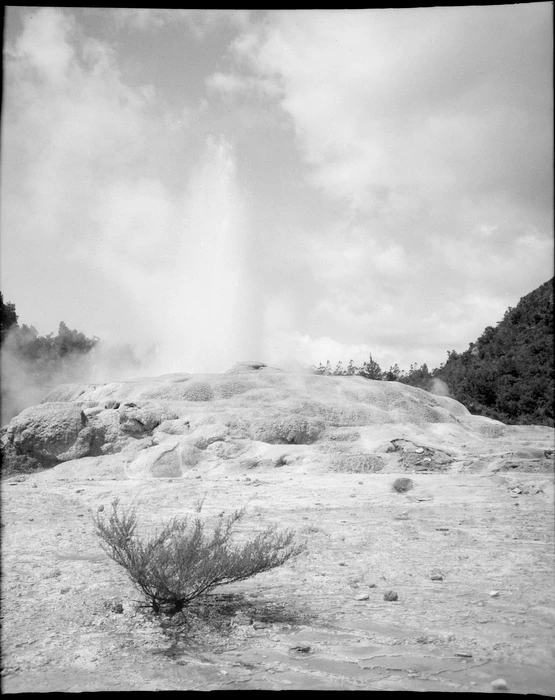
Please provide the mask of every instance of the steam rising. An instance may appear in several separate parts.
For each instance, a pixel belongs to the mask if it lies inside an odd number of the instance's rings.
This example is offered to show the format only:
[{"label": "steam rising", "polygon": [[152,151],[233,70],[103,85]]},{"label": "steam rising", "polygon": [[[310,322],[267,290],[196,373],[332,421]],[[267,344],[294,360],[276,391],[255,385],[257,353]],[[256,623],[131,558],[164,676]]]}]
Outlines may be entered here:
[{"label": "steam rising", "polygon": [[172,198],[157,181],[145,179],[112,185],[99,200],[95,218],[98,231],[95,244],[83,253],[109,280],[121,286],[127,299],[116,326],[97,333],[103,338],[88,354],[76,353],[65,356],[59,366],[39,375],[32,361],[22,359],[8,336],[2,348],[2,425],[25,407],[42,401],[54,385],[72,382],[108,382],[146,374],[223,372],[237,362],[261,357],[262,331],[257,329],[254,319],[260,300],[256,299],[249,259],[250,232],[245,197],[239,187],[233,151],[227,140],[210,138],[196,171],[180,198]]},{"label": "steam rising", "polygon": [[17,329],[8,333],[1,350],[1,426],[5,425],[24,408],[40,403],[56,385],[68,383],[102,383],[112,381],[129,379],[135,376],[144,374],[152,363],[152,353],[139,356],[129,344],[115,345],[101,341],[86,354],[75,351],[67,354],[54,365],[48,363],[51,358],[47,352],[40,353],[32,359],[24,358],[18,350],[16,335]]},{"label": "steam rising", "polygon": [[[138,315],[139,327],[132,331],[134,348],[154,348],[148,369],[150,373],[185,372],[223,372],[237,361],[259,357],[261,339],[254,329],[253,314],[255,303],[249,268],[249,225],[244,196],[238,186],[234,156],[230,144],[223,138],[216,140],[211,138],[185,194],[182,204],[171,203],[162,192],[154,193],[155,207],[151,206],[139,222],[126,212],[119,225],[107,217],[101,221],[107,246],[98,251],[97,261],[105,272],[121,284]],[[153,195],[143,181],[143,195],[137,187],[131,198],[131,206],[141,207],[141,201]]]},{"label": "steam rising", "polygon": [[448,386],[445,381],[438,377],[434,377],[431,381],[430,387],[429,389],[430,393],[440,396],[452,397]]}]

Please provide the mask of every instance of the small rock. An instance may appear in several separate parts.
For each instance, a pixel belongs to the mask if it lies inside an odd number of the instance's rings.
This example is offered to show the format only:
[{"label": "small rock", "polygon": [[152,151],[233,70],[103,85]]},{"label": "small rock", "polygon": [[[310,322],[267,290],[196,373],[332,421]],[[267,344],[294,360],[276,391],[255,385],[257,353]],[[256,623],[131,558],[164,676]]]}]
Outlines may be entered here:
[{"label": "small rock", "polygon": [[430,578],[432,580],[443,581],[444,576],[442,572],[437,568],[436,568],[431,571]]},{"label": "small rock", "polygon": [[455,656],[460,657],[468,658],[472,658],[472,653],[468,652],[455,652]]},{"label": "small rock", "polygon": [[245,613],[241,611],[238,611],[235,615],[235,623],[239,625],[251,625],[252,623],[252,618],[251,618]]},{"label": "small rock", "polygon": [[67,587],[60,590],[61,595],[62,594],[65,594],[69,592],[70,591],[70,587]]},{"label": "small rock", "polygon": [[338,565],[341,566],[346,566],[346,563],[344,562],[339,562]]},{"label": "small rock", "polygon": [[100,512],[104,511],[104,505],[100,505],[98,508],[98,512]]},{"label": "small rock", "polygon": [[493,590],[489,592],[490,597],[498,597],[500,595],[499,591]]},{"label": "small rock", "polygon": [[397,601],[398,599],[398,595],[395,591],[392,590],[388,591],[384,594],[384,600],[387,601]]},{"label": "small rock", "polygon": [[265,629],[271,626],[270,625],[270,624],[266,622],[260,621],[254,621],[252,627],[257,630],[260,629]]},{"label": "small rock", "polygon": [[522,493],[522,489],[521,491],[520,487],[516,487],[512,489],[512,492],[518,494]]},{"label": "small rock", "polygon": [[505,691],[508,690],[508,685],[507,683],[504,679],[500,678],[491,682],[491,686],[493,690]]},{"label": "small rock", "polygon": [[311,647],[308,645],[304,645],[300,644],[302,645],[297,645],[290,647],[290,651],[298,653],[302,653],[306,654],[311,652]]},{"label": "small rock", "polygon": [[364,594],[360,594],[355,597],[355,600],[359,601],[368,600],[369,598],[369,594],[363,593]]},{"label": "small rock", "polygon": [[38,487],[37,483],[33,483],[32,487],[34,488],[38,488]]},{"label": "small rock", "polygon": [[368,584],[368,587],[371,588],[376,588],[377,586],[377,584],[376,583],[375,583]]}]

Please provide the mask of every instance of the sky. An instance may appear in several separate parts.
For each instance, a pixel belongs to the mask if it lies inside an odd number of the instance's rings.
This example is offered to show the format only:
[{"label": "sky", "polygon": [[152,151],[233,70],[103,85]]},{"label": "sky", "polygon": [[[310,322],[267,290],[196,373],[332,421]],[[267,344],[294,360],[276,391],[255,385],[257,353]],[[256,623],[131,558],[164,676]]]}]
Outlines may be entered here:
[{"label": "sky", "polygon": [[57,331],[60,322],[108,342],[153,348],[156,372],[220,372],[245,359],[276,365],[363,362],[371,354],[384,370],[394,364],[440,366],[450,349],[462,352],[522,297],[553,276],[553,77],[552,2],[507,5],[355,10],[262,11],[7,7],[4,25],[1,178],[1,288],[5,300],[15,303],[20,320],[44,334]]}]

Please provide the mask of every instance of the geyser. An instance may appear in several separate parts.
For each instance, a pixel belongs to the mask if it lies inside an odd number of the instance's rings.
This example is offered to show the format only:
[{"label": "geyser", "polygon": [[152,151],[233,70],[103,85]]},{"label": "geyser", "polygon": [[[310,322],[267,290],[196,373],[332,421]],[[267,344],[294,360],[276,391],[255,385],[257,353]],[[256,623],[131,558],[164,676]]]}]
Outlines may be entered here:
[{"label": "geyser", "polygon": [[[259,340],[254,319],[257,302],[252,282],[250,255],[250,234],[245,197],[238,184],[234,153],[230,144],[223,137],[208,139],[201,161],[190,179],[182,203],[168,203],[171,215],[151,226],[149,245],[145,246],[139,259],[131,255],[122,255],[118,275],[140,312],[141,330],[138,337],[142,344],[155,349],[154,357],[147,370],[157,374],[180,371],[193,372],[221,372],[238,361],[260,357]],[[134,231],[127,233],[131,239]]]}]

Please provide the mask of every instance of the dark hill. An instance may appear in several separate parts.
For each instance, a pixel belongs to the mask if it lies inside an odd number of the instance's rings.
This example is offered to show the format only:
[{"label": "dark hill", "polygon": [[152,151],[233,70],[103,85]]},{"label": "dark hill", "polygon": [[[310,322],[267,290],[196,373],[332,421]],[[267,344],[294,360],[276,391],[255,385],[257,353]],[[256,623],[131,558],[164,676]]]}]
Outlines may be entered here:
[{"label": "dark hill", "polygon": [[509,308],[495,328],[488,326],[477,341],[463,353],[449,352],[446,363],[434,371],[433,375],[447,382],[452,396],[466,406],[472,413],[489,417],[511,424],[554,425],[554,384],[553,301],[554,278],[520,299],[515,308]]}]

